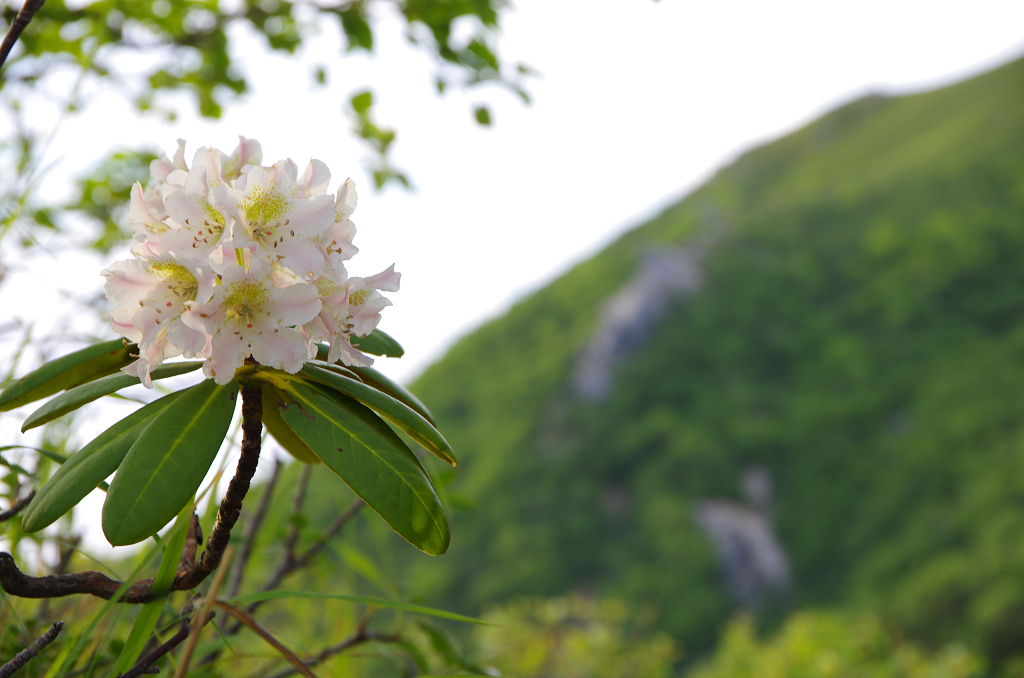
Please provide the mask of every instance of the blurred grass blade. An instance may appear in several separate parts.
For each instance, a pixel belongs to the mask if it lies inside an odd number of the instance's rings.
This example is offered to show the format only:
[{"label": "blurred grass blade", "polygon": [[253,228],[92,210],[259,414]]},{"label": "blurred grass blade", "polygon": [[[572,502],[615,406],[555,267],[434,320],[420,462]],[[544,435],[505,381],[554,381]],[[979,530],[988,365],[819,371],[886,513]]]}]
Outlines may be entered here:
[{"label": "blurred grass blade", "polygon": [[188,502],[178,515],[174,526],[165,539],[165,550],[151,590],[155,599],[144,604],[132,628],[113,669],[115,676],[123,673],[133,666],[145,648],[147,642],[155,630],[178,568],[182,552],[194,509],[194,502]]},{"label": "blurred grass blade", "polygon": [[183,392],[175,392],[151,403],[113,425],[70,457],[62,461],[62,465],[43,487],[38,492],[24,513],[23,525],[26,532],[35,532],[53,523],[78,503],[90,492],[101,484],[106,488],[105,479],[113,473],[121,463],[130,448],[156,415],[177,398]]},{"label": "blurred grass blade", "polygon": [[251,630],[262,638],[283,656],[295,667],[297,671],[310,678],[317,678],[300,659],[254,620],[247,612],[224,601],[214,600],[211,604],[224,610],[242,624]]},{"label": "blurred grass blade", "polygon": [[211,380],[205,380],[187,391],[156,416],[131,447],[113,480],[102,510],[102,528],[109,542],[115,546],[137,543],[154,534],[169,521],[192,499],[213,462],[230,426],[238,390],[238,382],[233,380],[223,387]]},{"label": "blurred grass blade", "polygon": [[[26,420],[22,428],[22,432],[35,428],[101,397],[127,387],[141,383],[139,378],[125,374],[112,374],[75,387],[49,401],[31,414]],[[198,369],[203,365],[203,361],[190,361],[162,365],[151,372],[152,379],[156,380],[184,374]]]},{"label": "blurred grass blade", "polygon": [[401,536],[426,553],[437,555],[447,550],[450,535],[443,509],[420,463],[400,438],[370,410],[356,401],[337,393],[329,394],[297,378],[277,372],[259,372],[257,377],[270,381],[290,395],[295,402],[280,411],[285,422],[314,453]]},{"label": "blurred grass blade", "polygon": [[268,591],[256,592],[235,597],[231,601],[237,605],[244,606],[254,602],[283,599],[300,598],[334,600],[339,600],[385,608],[390,608],[447,619],[481,625],[494,625],[480,619],[424,606],[402,603],[379,598],[341,594],[333,594],[282,589]]},{"label": "blurred grass blade", "polygon": [[302,369],[302,374],[323,385],[338,391],[366,405],[393,424],[397,426],[435,456],[455,467],[456,461],[451,446],[437,430],[423,417],[407,405],[374,387],[333,372],[308,362]]},{"label": "blurred grass blade", "polygon": [[8,386],[0,395],[0,411],[6,411],[51,395],[61,390],[65,390],[115,372],[133,361],[132,352],[137,351],[134,344],[125,345],[124,340],[118,339],[87,347],[47,363]]}]

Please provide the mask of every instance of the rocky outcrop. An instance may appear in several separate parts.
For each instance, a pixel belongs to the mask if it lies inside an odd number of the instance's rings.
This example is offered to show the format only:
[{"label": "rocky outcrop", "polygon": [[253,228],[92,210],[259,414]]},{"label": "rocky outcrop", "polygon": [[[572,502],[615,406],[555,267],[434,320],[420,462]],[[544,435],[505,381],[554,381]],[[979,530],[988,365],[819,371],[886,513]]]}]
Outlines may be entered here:
[{"label": "rocky outcrop", "polygon": [[693,294],[702,287],[703,277],[695,250],[686,248],[651,250],[644,258],[636,274],[624,287],[604,304],[597,328],[591,340],[584,349],[578,362],[574,380],[574,390],[577,396],[587,400],[600,401],[611,393],[613,368],[621,359],[641,347],[674,297]]},{"label": "rocky outcrop", "polygon": [[694,517],[698,525],[713,543],[717,551],[727,590],[742,607],[755,610],[770,593],[779,594],[788,590],[790,583],[790,571],[785,551],[775,536],[770,519],[771,482],[767,472],[759,468],[752,468],[745,473],[742,482],[744,493],[750,506],[744,506],[730,501],[717,499],[701,501],[697,504]]}]

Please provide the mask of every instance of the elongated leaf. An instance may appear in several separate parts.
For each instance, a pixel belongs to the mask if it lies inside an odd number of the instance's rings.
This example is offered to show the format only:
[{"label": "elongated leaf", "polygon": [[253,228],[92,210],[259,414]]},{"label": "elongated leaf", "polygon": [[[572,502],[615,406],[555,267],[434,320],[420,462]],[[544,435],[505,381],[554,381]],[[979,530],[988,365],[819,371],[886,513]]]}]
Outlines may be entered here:
[{"label": "elongated leaf", "polygon": [[[140,379],[126,374],[112,374],[78,386],[52,399],[32,413],[26,420],[22,428],[22,432],[35,428],[101,397],[127,387],[141,383]],[[153,370],[150,377],[155,380],[176,376],[197,370],[203,365],[203,361],[189,361],[163,365]]]},{"label": "elongated leaf", "polygon": [[262,601],[295,598],[329,599],[340,600],[387,608],[397,609],[415,613],[481,625],[493,625],[483,620],[429,607],[397,602],[379,598],[338,594],[332,594],[291,590],[279,589],[242,595],[231,599],[232,603],[241,607],[255,602]]},{"label": "elongated leaf", "polygon": [[185,504],[191,500],[213,462],[228,430],[235,407],[238,384],[235,380],[222,387],[211,380],[206,380],[183,392],[181,396],[159,413],[131,447],[112,481],[102,512],[102,528],[109,542],[116,546],[136,543],[154,534],[177,514]]},{"label": "elongated leaf", "polygon": [[156,627],[178,568],[189,525],[195,508],[192,502],[188,502],[178,515],[173,529],[166,535],[165,550],[151,590],[157,598],[144,604],[132,628],[112,671],[116,675],[123,673],[135,664]]},{"label": "elongated leaf", "polygon": [[271,372],[260,372],[256,376],[269,381],[292,397],[295,403],[282,409],[281,414],[288,425],[312,451],[399,534],[416,547],[432,555],[444,553],[449,543],[450,535],[443,509],[422,467],[408,448],[388,426],[363,405],[341,394],[329,395],[295,377]]},{"label": "elongated leaf", "polygon": [[121,463],[130,448],[156,415],[177,398],[182,392],[177,392],[159,399],[145,406],[113,425],[70,457],[38,492],[26,510],[23,519],[24,529],[28,532],[35,532],[53,523],[78,503],[90,492],[102,483],[105,487],[104,479],[113,473]]},{"label": "elongated leaf", "polygon": [[436,423],[429,409],[414,395],[402,386],[374,368],[355,366],[348,368],[353,372],[363,381],[375,387],[407,405],[417,412],[436,428]]},{"label": "elongated leaf", "polygon": [[71,388],[115,372],[133,361],[131,353],[137,351],[134,344],[125,345],[124,340],[118,339],[87,347],[47,363],[8,386],[0,395],[0,411],[6,411],[51,395],[59,391]]},{"label": "elongated leaf", "polygon": [[338,391],[361,402],[401,429],[437,457],[455,467],[456,461],[451,447],[441,434],[421,415],[405,404],[371,386],[336,373],[313,364],[308,363],[302,367],[302,373],[321,384]]},{"label": "elongated leaf", "polygon": [[313,464],[320,464],[320,460],[290,428],[281,416],[279,408],[284,405],[293,403],[290,397],[285,393],[264,382],[262,389],[262,420],[271,436],[290,454],[300,461]]}]

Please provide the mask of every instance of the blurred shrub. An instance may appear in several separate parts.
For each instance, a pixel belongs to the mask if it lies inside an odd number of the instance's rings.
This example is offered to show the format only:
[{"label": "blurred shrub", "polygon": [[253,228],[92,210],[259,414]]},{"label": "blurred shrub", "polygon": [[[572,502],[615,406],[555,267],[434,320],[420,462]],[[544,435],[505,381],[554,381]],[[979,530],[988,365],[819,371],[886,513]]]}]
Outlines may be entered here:
[{"label": "blurred shrub", "polygon": [[673,662],[680,654],[675,642],[664,633],[652,632],[651,627],[656,615],[654,610],[642,606],[634,611],[619,599],[597,600],[576,594],[547,599],[537,597],[522,599],[503,607],[493,609],[484,615],[485,620],[497,626],[482,627],[478,633],[481,662],[498,668],[502,675],[524,678],[660,678],[669,675]]},{"label": "blurred shrub", "polygon": [[738,617],[730,623],[714,656],[704,665],[688,673],[687,678],[967,678],[981,675],[981,663],[962,644],[951,644],[935,653],[929,653],[891,633],[873,616],[836,612],[799,612],[792,615],[775,637],[768,640],[759,640],[749,617]]}]

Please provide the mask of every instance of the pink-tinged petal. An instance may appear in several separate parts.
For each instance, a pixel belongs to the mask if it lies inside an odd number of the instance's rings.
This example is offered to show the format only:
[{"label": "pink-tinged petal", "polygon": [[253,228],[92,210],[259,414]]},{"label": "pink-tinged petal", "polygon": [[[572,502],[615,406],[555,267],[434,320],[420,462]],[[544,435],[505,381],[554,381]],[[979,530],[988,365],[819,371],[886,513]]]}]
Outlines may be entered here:
[{"label": "pink-tinged petal", "polygon": [[272,317],[278,319],[281,324],[287,326],[303,325],[313,319],[320,313],[322,306],[315,286],[303,283],[298,283],[287,288],[278,290],[263,306],[264,310],[270,313]]},{"label": "pink-tinged petal", "polygon": [[177,139],[178,147],[174,155],[173,161],[168,159],[166,154],[161,154],[160,158],[151,162],[150,169],[152,179],[156,182],[164,182],[169,174],[176,169],[187,170],[184,159],[185,140]]},{"label": "pink-tinged petal", "polygon": [[188,169],[185,163],[184,157],[186,141],[180,138],[177,140],[178,146],[174,155],[173,160],[174,166],[178,169],[187,171]]},{"label": "pink-tinged petal", "polygon": [[132,342],[137,343],[142,339],[142,333],[131,323],[137,309],[122,306],[118,306],[102,314],[102,318],[111,322],[112,328],[115,332]]},{"label": "pink-tinged petal", "polygon": [[220,306],[213,303],[206,304],[194,301],[184,303],[185,309],[180,316],[183,323],[194,330],[210,334],[215,334],[222,324],[223,318],[223,310]]},{"label": "pink-tinged petal", "polygon": [[[205,195],[211,186],[223,183],[222,168],[225,157],[221,151],[207,147],[200,147],[194,155],[192,169],[186,182],[187,189],[193,193],[197,192]],[[189,185],[190,180],[194,182],[197,176],[202,176],[203,186]]]},{"label": "pink-tinged petal", "polygon": [[227,323],[219,339],[213,342],[211,354],[208,361],[204,366],[204,374],[209,378],[213,378],[220,385],[228,384],[234,376],[236,370],[244,364],[245,358],[251,354],[251,343],[242,331],[242,322],[237,319]]},{"label": "pink-tinged petal", "polygon": [[329,330],[325,322],[323,310],[318,316],[302,326],[301,329],[311,341],[322,341],[329,342],[333,336],[333,332]]},{"label": "pink-tinged petal", "polygon": [[142,333],[143,338],[138,344],[140,349],[146,349],[153,345],[158,341],[158,335],[161,341],[166,341],[166,333],[161,333],[161,318],[155,309],[147,307],[139,309],[132,321],[135,326]]},{"label": "pink-tinged petal", "polygon": [[307,341],[299,331],[293,329],[275,327],[270,323],[265,323],[256,321],[250,332],[256,333],[251,345],[253,359],[263,365],[283,370],[290,373],[298,372],[309,356]]},{"label": "pink-tinged petal", "polygon": [[334,203],[330,196],[326,195],[297,200],[291,204],[287,215],[288,223],[287,228],[282,228],[283,235],[293,231],[297,234],[309,237],[318,237],[328,232],[335,220]]},{"label": "pink-tinged petal", "polygon": [[343,364],[350,366],[361,366],[368,367],[372,365],[374,361],[372,358],[362,353],[352,346],[347,335],[340,335],[331,345],[327,361],[333,363],[341,360]]},{"label": "pink-tinged petal", "polygon": [[330,182],[331,175],[328,167],[321,161],[314,159],[309,163],[301,176],[291,190],[292,197],[298,199],[307,198],[324,194]]},{"label": "pink-tinged petal", "polygon": [[137,259],[130,259],[116,262],[100,273],[107,278],[104,286],[107,299],[116,304],[137,306],[154,293],[157,288],[162,285],[162,281],[150,273],[147,269],[146,263]]},{"label": "pink-tinged petal", "polygon": [[375,275],[365,278],[365,282],[367,286],[375,289],[392,292],[398,292],[400,283],[401,274],[394,271],[394,263],[389,268]]},{"label": "pink-tinged petal", "polygon": [[181,354],[188,358],[192,358],[202,353],[207,343],[207,336],[204,332],[196,330],[188,326],[179,318],[167,326],[167,337],[169,342],[179,349]]},{"label": "pink-tinged petal", "polygon": [[355,226],[351,220],[346,219],[334,223],[331,229],[320,238],[320,248],[328,268],[343,268],[343,262],[349,260],[360,250],[351,243],[355,233]]},{"label": "pink-tinged petal", "polygon": [[338,216],[338,220],[348,219],[355,210],[357,201],[357,195],[354,181],[350,177],[338,188],[335,204],[335,209]]},{"label": "pink-tinged petal", "polygon": [[131,188],[128,220],[136,232],[144,234],[154,234],[166,231],[169,227],[151,213],[144,196],[141,183],[137,182]]},{"label": "pink-tinged petal", "polygon": [[225,179],[229,180],[237,177],[246,165],[259,165],[262,160],[262,151],[260,143],[253,139],[248,139],[240,135],[238,145],[230,156],[223,162],[223,171]]},{"label": "pink-tinged petal", "polygon": [[276,243],[276,247],[272,247],[266,250],[272,257],[271,261],[287,268],[300,278],[307,281],[315,278],[323,272],[325,264],[322,254],[316,243],[309,239],[296,237],[292,239],[285,239]]}]

